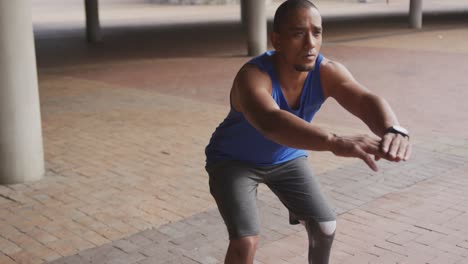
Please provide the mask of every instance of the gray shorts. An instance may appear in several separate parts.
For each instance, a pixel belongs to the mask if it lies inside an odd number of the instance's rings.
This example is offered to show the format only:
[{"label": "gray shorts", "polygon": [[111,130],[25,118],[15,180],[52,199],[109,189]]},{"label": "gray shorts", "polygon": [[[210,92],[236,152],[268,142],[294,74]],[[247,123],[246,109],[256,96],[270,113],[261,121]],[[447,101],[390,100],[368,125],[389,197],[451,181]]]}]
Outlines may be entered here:
[{"label": "gray shorts", "polygon": [[314,176],[306,157],[301,157],[278,165],[257,167],[238,161],[222,161],[206,167],[209,177],[210,191],[216,201],[219,210],[227,227],[230,239],[235,239],[246,236],[259,235],[259,218],[256,203],[258,183],[265,183],[277,196],[290,212],[290,224],[298,224],[300,220],[312,219],[319,222],[336,220],[336,214],[329,206],[320,189],[318,181]]}]

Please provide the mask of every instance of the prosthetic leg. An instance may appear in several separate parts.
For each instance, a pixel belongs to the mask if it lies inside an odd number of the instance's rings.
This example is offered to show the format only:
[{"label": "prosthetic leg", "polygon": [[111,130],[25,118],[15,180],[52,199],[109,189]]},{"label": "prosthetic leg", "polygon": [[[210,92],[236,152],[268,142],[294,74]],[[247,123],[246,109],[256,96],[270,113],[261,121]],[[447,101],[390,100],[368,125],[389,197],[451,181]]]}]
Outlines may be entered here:
[{"label": "prosthetic leg", "polygon": [[336,227],[336,221],[320,222],[320,223],[312,219],[305,221],[300,221],[306,228],[308,234],[309,244],[309,251],[308,258],[309,264],[328,264],[332,245],[334,238]]}]

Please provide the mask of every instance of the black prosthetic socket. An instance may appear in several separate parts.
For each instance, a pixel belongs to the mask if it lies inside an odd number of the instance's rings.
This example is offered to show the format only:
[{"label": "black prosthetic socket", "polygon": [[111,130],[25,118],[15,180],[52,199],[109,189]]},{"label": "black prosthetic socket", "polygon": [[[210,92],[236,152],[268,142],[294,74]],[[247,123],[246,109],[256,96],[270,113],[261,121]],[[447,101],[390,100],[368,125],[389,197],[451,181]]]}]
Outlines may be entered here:
[{"label": "black prosthetic socket", "polygon": [[312,219],[308,219],[310,220],[305,221],[305,226],[308,234],[309,242],[309,251],[308,258],[309,264],[328,264],[332,245],[335,236],[335,232],[330,235],[324,234],[319,225],[319,223]]}]

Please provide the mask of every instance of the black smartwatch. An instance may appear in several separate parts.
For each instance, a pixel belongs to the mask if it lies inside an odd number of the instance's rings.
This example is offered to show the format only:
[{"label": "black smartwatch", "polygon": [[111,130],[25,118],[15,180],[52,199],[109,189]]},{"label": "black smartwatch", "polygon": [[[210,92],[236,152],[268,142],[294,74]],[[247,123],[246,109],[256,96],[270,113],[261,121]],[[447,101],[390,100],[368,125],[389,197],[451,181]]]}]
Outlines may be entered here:
[{"label": "black smartwatch", "polygon": [[386,131],[386,133],[392,133],[399,134],[405,137],[408,137],[409,139],[409,134],[408,130],[398,125],[396,125],[389,127]]}]

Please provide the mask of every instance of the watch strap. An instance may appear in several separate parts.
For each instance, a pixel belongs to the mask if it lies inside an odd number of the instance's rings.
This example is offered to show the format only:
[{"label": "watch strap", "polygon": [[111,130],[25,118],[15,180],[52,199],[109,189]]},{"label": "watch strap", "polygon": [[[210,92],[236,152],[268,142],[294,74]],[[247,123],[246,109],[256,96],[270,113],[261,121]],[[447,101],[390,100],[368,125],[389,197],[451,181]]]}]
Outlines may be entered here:
[{"label": "watch strap", "polygon": [[405,137],[408,137],[409,139],[409,134],[397,129],[393,126],[389,127],[386,131],[386,133],[390,133],[399,134]]}]

